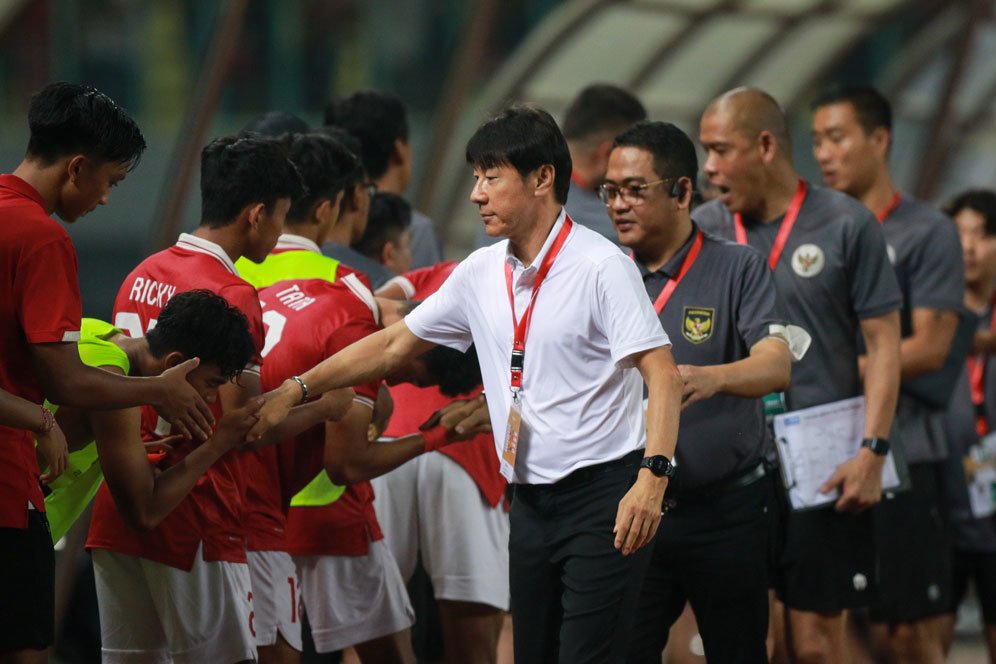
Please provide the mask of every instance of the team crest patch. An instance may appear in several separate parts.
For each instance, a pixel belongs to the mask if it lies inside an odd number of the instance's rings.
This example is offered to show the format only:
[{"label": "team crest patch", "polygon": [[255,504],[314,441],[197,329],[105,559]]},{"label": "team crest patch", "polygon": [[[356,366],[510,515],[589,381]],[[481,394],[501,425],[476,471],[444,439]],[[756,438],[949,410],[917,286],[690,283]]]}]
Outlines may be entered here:
[{"label": "team crest patch", "polygon": [[714,309],[710,308],[692,307],[684,307],[682,334],[685,339],[694,344],[698,344],[707,340],[712,336],[714,317]]},{"label": "team crest patch", "polygon": [[823,269],[825,265],[825,257],[821,248],[814,244],[807,243],[799,246],[792,255],[791,262],[791,266],[794,272],[800,276],[808,278],[818,275]]}]

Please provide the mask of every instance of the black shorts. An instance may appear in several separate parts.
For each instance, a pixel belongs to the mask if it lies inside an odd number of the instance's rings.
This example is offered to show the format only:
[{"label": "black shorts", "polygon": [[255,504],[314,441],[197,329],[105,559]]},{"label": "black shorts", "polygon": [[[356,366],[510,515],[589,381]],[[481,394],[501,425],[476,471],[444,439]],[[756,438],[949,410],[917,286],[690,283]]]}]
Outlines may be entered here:
[{"label": "black shorts", "polygon": [[935,463],[909,464],[910,487],[908,491],[884,496],[875,513],[876,544],[879,560],[879,577],[875,600],[870,608],[869,617],[874,622],[895,624],[916,621],[947,613],[951,604],[951,544],[941,511],[939,482],[942,465]]},{"label": "black shorts", "polygon": [[51,646],[54,640],[54,552],[48,521],[43,513],[29,510],[27,529],[0,528],[0,652],[30,649],[41,650]]},{"label": "black shorts", "polygon": [[781,600],[791,609],[815,612],[833,612],[871,605],[875,583],[875,556],[872,514],[875,508],[856,516],[837,512],[830,506],[820,509],[788,512],[784,525],[784,540],[776,589]]},{"label": "black shorts", "polygon": [[953,577],[950,603],[948,609],[948,613],[955,613],[965,596],[969,581],[972,581],[981,609],[984,623],[989,626],[996,626],[996,552],[975,552],[952,550],[952,559]]}]

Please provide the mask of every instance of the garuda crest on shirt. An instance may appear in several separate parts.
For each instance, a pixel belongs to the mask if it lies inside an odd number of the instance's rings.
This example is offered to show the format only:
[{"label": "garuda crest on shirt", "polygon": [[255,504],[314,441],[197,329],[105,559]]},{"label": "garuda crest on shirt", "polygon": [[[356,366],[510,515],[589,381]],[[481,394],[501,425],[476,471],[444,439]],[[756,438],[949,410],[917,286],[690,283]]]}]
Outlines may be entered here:
[{"label": "garuda crest on shirt", "polygon": [[714,309],[710,308],[696,307],[689,307],[685,306],[684,311],[682,329],[682,335],[688,341],[694,344],[698,344],[707,340],[712,336],[714,319]]}]

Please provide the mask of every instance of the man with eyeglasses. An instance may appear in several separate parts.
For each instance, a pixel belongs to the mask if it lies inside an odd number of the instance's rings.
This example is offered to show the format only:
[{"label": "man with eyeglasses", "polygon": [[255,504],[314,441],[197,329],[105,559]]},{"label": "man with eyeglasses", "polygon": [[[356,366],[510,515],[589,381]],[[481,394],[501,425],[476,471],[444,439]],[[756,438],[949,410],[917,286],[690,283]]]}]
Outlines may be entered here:
[{"label": "man with eyeglasses", "polygon": [[[902,296],[887,256],[884,238],[873,214],[858,202],[838,192],[810,185],[799,177],[792,161],[788,128],[782,111],[773,97],[757,89],[741,88],[725,93],[711,103],[700,120],[700,140],[706,152],[705,174],[720,191],[720,198],[695,209],[693,217],[703,230],[759,248],[767,259],[785,316],[814,336],[808,355],[793,366],[791,383],[784,397],[791,411],[865,395],[863,442],[857,454],[836,468],[827,468],[821,491],[841,490],[836,505],[789,513],[784,523],[785,541],[779,567],[778,591],[787,608],[791,650],[798,662],[844,662],[843,610],[869,605],[875,592],[876,564],[871,507],[881,501],[881,475],[897,400],[900,373],[899,318]],[[858,337],[864,338],[868,358],[859,372]]]},{"label": "man with eyeglasses", "polygon": [[694,144],[679,128],[664,122],[640,122],[616,137],[609,158],[606,179],[598,191],[617,230],[619,243],[629,249],[664,328],[682,331],[672,337],[672,350],[684,383],[682,412],[675,458],[676,473],[665,494],[665,511],[643,586],[629,662],[659,662],[671,628],[688,601],[695,613],[707,658],[711,661],[766,662],[767,613],[767,514],[774,495],[763,463],[767,437],[761,396],[788,386],[792,363],[784,325],[777,312],[774,281],[760,252],[704,234],[691,220],[690,209],[698,167]]}]

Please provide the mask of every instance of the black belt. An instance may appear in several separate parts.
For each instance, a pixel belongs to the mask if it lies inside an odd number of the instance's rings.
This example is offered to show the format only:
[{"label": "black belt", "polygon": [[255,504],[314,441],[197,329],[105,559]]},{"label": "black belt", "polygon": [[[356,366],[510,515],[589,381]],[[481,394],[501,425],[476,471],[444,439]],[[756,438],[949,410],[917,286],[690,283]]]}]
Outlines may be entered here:
[{"label": "black belt", "polygon": [[763,479],[768,474],[764,462],[760,462],[755,467],[741,474],[698,488],[684,490],[677,486],[673,494],[669,490],[665,497],[665,506],[672,509],[682,502],[694,502],[706,500],[747,487]]},{"label": "black belt", "polygon": [[637,467],[644,454],[644,449],[639,449],[631,452],[620,458],[580,468],[561,479],[550,484],[520,484],[515,486],[527,488],[567,489],[589,483],[604,473],[628,466]]}]

